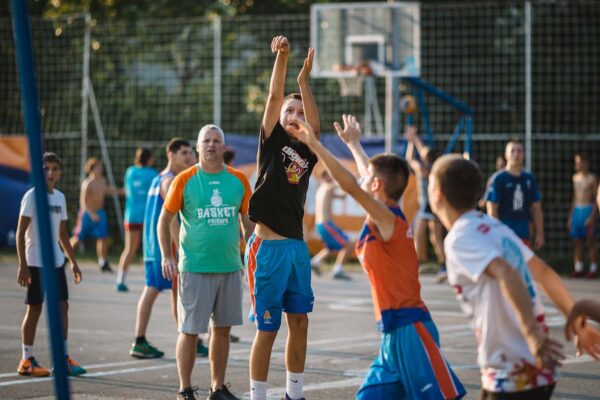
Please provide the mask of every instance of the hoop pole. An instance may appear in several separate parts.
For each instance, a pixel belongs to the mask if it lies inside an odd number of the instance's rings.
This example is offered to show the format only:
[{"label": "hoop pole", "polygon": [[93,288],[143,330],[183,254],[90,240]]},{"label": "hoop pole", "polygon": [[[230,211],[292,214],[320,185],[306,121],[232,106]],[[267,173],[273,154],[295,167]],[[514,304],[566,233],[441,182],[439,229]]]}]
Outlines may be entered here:
[{"label": "hoop pole", "polygon": [[221,63],[221,38],[222,32],[221,17],[217,15],[213,22],[213,67],[214,71],[213,94],[213,123],[221,127],[221,103],[222,99],[221,84],[222,80]]},{"label": "hoop pole", "polygon": [[[28,2],[20,0],[12,0],[12,11],[13,31],[19,75],[24,121],[28,140],[30,159],[33,177],[36,214],[35,222],[39,233],[51,232],[47,189],[42,162],[42,143],[43,137],[37,92],[37,87],[35,74],[31,34],[27,9]],[[52,234],[40,234],[43,285],[46,289],[47,300],[46,305],[54,370],[54,386],[57,399],[66,400],[70,398],[65,357],[64,337],[59,305],[59,290],[57,269],[55,265]]]},{"label": "hoop pole", "polygon": [[84,180],[86,175],[85,166],[88,155],[88,111],[89,79],[90,53],[91,31],[91,17],[89,13],[86,13],[85,18],[84,50],[83,65],[82,88],[81,129],[81,144],[80,181]]},{"label": "hoop pole", "polygon": [[448,143],[444,152],[444,154],[446,154],[450,153],[453,149],[461,134],[465,123],[465,116],[462,116],[459,120],[456,125],[453,133]]}]

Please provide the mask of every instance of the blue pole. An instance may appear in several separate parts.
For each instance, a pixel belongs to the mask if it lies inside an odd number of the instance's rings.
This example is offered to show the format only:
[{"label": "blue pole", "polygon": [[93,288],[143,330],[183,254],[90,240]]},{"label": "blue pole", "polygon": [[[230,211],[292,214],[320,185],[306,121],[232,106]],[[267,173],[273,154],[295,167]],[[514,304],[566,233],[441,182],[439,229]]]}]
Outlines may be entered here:
[{"label": "blue pole", "polygon": [[465,123],[465,118],[461,117],[458,122],[445,150],[444,154],[446,154],[450,153],[453,149],[461,134]]},{"label": "blue pole", "polygon": [[66,364],[62,320],[60,315],[58,281],[54,260],[53,248],[50,222],[46,182],[42,162],[42,134],[33,57],[32,43],[27,8],[28,1],[18,0],[12,0],[12,10],[13,32],[16,48],[17,61],[19,72],[25,127],[28,138],[30,159],[35,190],[36,215],[37,227],[39,232],[42,256],[42,283],[46,290],[46,307],[50,331],[51,347],[54,365],[56,399],[67,400],[70,398]]}]

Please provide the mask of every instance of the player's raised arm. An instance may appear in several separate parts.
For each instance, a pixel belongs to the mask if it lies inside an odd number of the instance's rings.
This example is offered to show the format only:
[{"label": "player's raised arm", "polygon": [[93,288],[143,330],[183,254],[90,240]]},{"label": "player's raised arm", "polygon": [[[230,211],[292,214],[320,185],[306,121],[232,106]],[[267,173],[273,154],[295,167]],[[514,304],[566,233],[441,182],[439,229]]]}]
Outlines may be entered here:
[{"label": "player's raised arm", "polygon": [[297,83],[298,83],[302,99],[303,107],[306,121],[312,128],[317,138],[320,138],[320,122],[319,115],[315,100],[308,82],[310,73],[312,69],[314,54],[314,48],[309,48],[307,56],[304,61],[303,66],[297,78]]},{"label": "player's raised arm", "polygon": [[343,114],[342,118],[344,125],[343,130],[339,122],[334,122],[334,127],[339,137],[347,146],[351,152],[356,163],[359,174],[362,178],[368,176],[368,158],[360,142],[361,132],[360,124],[354,115],[347,114]]},{"label": "player's raised arm", "polygon": [[279,118],[280,111],[284,100],[284,91],[288,57],[289,59],[290,46],[286,37],[282,36],[277,36],[272,39],[271,48],[272,52],[277,54],[271,77],[268,97],[262,122],[262,127],[264,131],[264,139],[269,138]]},{"label": "player's raised arm", "polygon": [[[395,218],[393,212],[384,204],[375,199],[358,184],[354,175],[343,166],[320,142],[309,125],[301,121],[297,121],[299,128],[292,128],[294,136],[300,141],[306,144],[319,158],[324,164],[329,173],[337,182],[342,190],[343,190],[355,199],[365,210],[368,214],[371,220],[376,225],[383,240],[386,241],[393,235],[395,224]],[[371,177],[369,173],[366,177],[369,181],[377,178]]]}]

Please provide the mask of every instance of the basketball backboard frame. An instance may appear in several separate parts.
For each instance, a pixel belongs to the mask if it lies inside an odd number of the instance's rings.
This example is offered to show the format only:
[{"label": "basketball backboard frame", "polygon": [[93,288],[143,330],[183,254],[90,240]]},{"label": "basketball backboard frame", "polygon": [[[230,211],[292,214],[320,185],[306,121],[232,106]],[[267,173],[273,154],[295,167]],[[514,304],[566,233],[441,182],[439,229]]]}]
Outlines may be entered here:
[{"label": "basketball backboard frame", "polygon": [[[315,63],[313,67],[312,76],[316,78],[341,78],[355,76],[359,73],[356,68],[367,63],[374,76],[391,78],[420,77],[420,43],[420,2],[372,3],[358,2],[356,3],[317,4],[311,5],[311,45],[315,50]],[[355,59],[355,48],[377,45],[377,59],[359,60]],[[331,28],[329,37],[327,31],[330,25],[335,25],[334,17],[339,19],[339,28]],[[325,50],[326,38],[332,38],[336,43]],[[390,22],[373,20],[379,16],[387,18]],[[337,55],[336,60],[332,61],[332,52]],[[336,52],[332,47],[340,48]],[[346,32],[340,31],[347,28]]]}]

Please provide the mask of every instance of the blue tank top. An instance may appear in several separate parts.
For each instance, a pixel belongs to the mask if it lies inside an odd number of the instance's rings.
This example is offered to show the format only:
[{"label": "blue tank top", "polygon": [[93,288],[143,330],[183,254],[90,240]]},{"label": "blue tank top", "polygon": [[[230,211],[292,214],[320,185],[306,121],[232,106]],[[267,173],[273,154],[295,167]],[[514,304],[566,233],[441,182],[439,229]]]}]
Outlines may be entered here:
[{"label": "blue tank top", "polygon": [[157,224],[165,200],[160,196],[160,189],[162,181],[167,177],[173,177],[176,175],[172,172],[161,173],[152,180],[148,194],[144,220],[143,235],[143,251],[144,261],[148,261],[160,264],[162,259],[160,249],[157,232]]},{"label": "blue tank top", "polygon": [[124,181],[124,186],[126,195],[125,212],[124,218],[126,223],[135,224],[139,224],[143,223],[144,219],[148,191],[152,180],[156,177],[157,172],[154,168],[135,166],[131,166],[126,171]]}]

